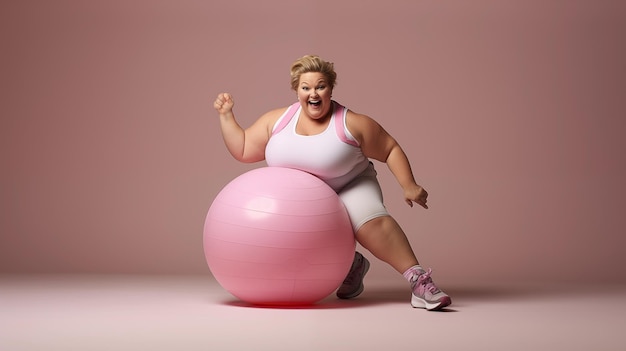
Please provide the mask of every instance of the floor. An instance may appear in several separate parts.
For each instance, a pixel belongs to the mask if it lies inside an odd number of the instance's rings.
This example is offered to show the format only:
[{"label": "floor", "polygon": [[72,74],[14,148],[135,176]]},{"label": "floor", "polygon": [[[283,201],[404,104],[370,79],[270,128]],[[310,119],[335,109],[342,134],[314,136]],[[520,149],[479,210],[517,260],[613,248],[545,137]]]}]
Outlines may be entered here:
[{"label": "floor", "polygon": [[262,308],[249,306],[236,300],[209,276],[158,276],[50,275],[46,276],[0,276],[0,351],[41,350],[273,350],[517,350],[626,350],[626,286],[595,287],[582,290],[564,286],[535,288],[495,287],[487,288],[451,287],[445,288],[453,298],[453,305],[443,312],[430,312],[410,307],[405,287],[383,282],[369,282],[365,292],[355,300],[341,301],[332,296],[309,308]]}]

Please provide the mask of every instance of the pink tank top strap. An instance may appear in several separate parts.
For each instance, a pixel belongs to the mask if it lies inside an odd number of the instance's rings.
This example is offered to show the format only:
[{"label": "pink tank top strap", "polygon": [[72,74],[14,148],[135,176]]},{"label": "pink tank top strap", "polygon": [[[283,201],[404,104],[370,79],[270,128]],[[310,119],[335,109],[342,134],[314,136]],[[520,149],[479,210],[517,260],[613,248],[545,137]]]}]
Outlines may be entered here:
[{"label": "pink tank top strap", "polygon": [[273,129],[272,135],[274,135],[278,133],[282,130],[284,129],[294,116],[297,111],[300,105],[298,101],[290,106],[289,107],[285,113],[285,114],[278,124],[274,130]]},{"label": "pink tank top strap", "polygon": [[334,117],[335,129],[337,134],[341,141],[350,145],[357,147],[359,146],[356,141],[348,137],[346,133],[344,121],[345,107],[335,102],[334,101],[335,108]]}]

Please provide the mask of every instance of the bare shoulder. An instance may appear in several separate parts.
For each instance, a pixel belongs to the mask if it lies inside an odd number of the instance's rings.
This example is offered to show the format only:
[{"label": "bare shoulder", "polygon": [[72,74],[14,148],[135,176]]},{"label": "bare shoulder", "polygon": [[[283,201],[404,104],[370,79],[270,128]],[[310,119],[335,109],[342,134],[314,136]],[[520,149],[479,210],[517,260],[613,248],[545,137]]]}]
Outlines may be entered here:
[{"label": "bare shoulder", "polygon": [[368,115],[357,113],[349,109],[346,116],[346,124],[348,129],[353,136],[361,143],[369,136],[379,133],[382,128],[381,128],[380,124],[370,117]]}]

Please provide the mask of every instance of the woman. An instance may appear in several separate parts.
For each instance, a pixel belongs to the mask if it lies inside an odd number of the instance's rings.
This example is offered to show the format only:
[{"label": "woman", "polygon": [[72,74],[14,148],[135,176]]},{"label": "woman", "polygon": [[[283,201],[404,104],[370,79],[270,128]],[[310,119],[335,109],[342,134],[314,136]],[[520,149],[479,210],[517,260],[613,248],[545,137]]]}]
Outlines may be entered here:
[{"label": "woman", "polygon": [[[307,55],[295,61],[291,68],[291,87],[296,91],[298,102],[286,108],[279,108],[266,113],[245,130],[237,122],[233,112],[234,100],[229,93],[220,93],[213,104],[219,115],[222,134],[227,148],[234,158],[242,162],[256,162],[265,160],[268,165],[299,169],[314,174],[323,180],[336,191],[344,203],[353,225],[356,240],[376,257],[389,264],[410,282],[412,291],[411,305],[429,310],[438,310],[451,304],[451,298],[435,286],[430,276],[431,270],[426,271],[420,265],[403,230],[384,207],[381,191],[371,159],[386,163],[404,191],[405,202],[412,207],[414,202],[426,209],[428,193],[416,183],[407,157],[398,143],[375,120],[347,109],[331,99],[336,80],[333,64],[313,55]],[[346,299],[358,296],[363,290],[363,279],[369,267],[369,261],[356,251],[351,270],[337,293],[337,297]]]}]

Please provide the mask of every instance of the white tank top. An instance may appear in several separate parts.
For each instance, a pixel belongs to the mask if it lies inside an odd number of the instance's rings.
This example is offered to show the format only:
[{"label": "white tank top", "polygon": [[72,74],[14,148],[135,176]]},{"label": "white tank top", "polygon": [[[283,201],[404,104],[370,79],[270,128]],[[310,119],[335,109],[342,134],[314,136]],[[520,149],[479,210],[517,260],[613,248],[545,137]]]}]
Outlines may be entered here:
[{"label": "white tank top", "polygon": [[366,169],[369,165],[369,161],[362,152],[357,141],[349,132],[346,125],[346,120],[347,109],[333,100],[333,111],[330,121],[326,130],[319,134],[307,136],[296,134],[296,127],[301,111],[300,103],[293,103],[274,125],[271,136],[265,150],[265,156],[268,166],[293,168],[308,172],[320,178],[337,192]]}]

